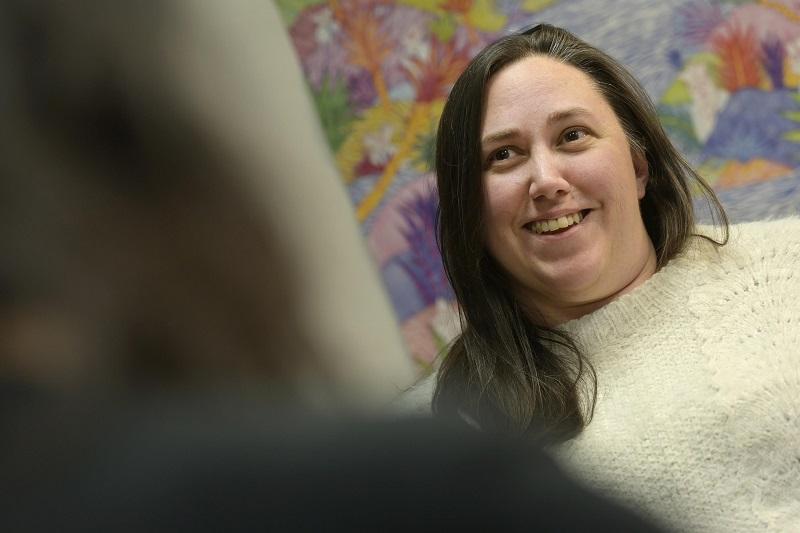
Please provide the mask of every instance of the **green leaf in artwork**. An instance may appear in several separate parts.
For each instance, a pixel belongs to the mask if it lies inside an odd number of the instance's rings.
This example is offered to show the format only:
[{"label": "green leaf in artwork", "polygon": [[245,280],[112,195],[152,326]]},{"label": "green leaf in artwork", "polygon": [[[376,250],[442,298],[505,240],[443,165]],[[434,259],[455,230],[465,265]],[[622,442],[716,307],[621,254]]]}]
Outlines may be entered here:
[{"label": "green leaf in artwork", "polygon": [[431,23],[430,28],[431,32],[442,42],[446,43],[452,38],[456,30],[456,26],[452,17],[448,14],[440,17],[436,19]]},{"label": "green leaf in artwork", "polygon": [[554,3],[554,0],[524,0],[521,5],[522,10],[529,12],[535,12],[543,9],[549,6]]},{"label": "green leaf in artwork", "polygon": [[783,135],[784,139],[789,141],[791,142],[800,143],[800,130],[795,130],[787,132]]},{"label": "green leaf in artwork", "polygon": [[398,4],[404,5],[428,12],[439,13],[443,12],[441,5],[442,2],[439,0],[397,0]]},{"label": "green leaf in artwork", "polygon": [[690,103],[692,100],[692,96],[685,81],[678,79],[662,94],[661,103],[672,106],[680,105]]},{"label": "green leaf in artwork", "polygon": [[488,32],[495,32],[500,30],[507,24],[507,16],[497,8],[494,1],[484,0],[475,0],[472,7],[467,15],[467,21],[475,28],[481,31]]},{"label": "green leaf in artwork", "polygon": [[414,155],[414,162],[415,168],[422,172],[428,172],[433,170],[435,166],[436,134],[435,128],[420,135],[415,146]]},{"label": "green leaf in artwork", "polygon": [[343,80],[333,80],[327,77],[321,85],[320,89],[313,92],[314,102],[330,147],[335,152],[339,148],[346,138],[351,124],[356,117],[349,102],[346,84]]},{"label": "green leaf in artwork", "polygon": [[800,112],[794,111],[789,111],[791,112],[786,112],[782,114],[788,119],[793,121],[800,122]]},{"label": "green leaf in artwork", "polygon": [[687,106],[676,106],[668,105],[662,102],[658,106],[657,111],[662,125],[671,139],[685,155],[697,155],[701,153],[702,149],[702,145],[697,136],[689,110]]},{"label": "green leaf in artwork", "polygon": [[315,5],[324,4],[327,0],[274,0],[283,19],[286,26],[289,27],[293,24],[298,15],[307,8]]}]

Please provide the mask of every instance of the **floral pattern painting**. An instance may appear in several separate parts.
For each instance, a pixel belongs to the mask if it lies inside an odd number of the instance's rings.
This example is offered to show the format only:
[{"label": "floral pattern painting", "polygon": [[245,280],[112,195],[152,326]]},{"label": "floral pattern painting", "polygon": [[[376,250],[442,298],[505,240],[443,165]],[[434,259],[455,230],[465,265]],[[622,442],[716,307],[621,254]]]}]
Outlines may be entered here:
[{"label": "floral pattern painting", "polygon": [[409,349],[422,374],[429,372],[439,351],[457,330],[452,294],[442,268],[434,233],[437,200],[432,172],[436,125],[450,87],[472,56],[485,45],[503,35],[542,21],[562,26],[621,60],[639,78],[657,105],[664,127],[675,143],[719,193],[735,219],[742,220],[797,213],[800,200],[800,0],[723,1],[707,0],[570,0],[275,0],[295,49],[324,132],[370,250],[382,276]]}]

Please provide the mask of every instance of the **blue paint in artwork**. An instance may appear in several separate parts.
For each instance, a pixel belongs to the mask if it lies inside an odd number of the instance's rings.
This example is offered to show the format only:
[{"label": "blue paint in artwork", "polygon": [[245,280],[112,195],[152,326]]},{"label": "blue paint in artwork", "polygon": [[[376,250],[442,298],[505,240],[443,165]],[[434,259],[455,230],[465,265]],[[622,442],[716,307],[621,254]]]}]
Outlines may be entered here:
[{"label": "blue paint in artwork", "polygon": [[[800,171],[781,179],[775,179],[723,190],[716,193],[724,206],[731,222],[745,222],[759,220],[780,218],[800,215]],[[698,213],[700,222],[706,223],[710,222],[707,212],[699,205]]]},{"label": "blue paint in artwork", "polygon": [[774,89],[779,89],[784,87],[784,63],[786,52],[783,42],[773,37],[762,43],[762,52],[763,66],[771,81]]},{"label": "blue paint in artwork", "polygon": [[744,89],[732,94],[725,108],[719,113],[714,130],[705,145],[703,152],[704,158],[730,159],[744,162],[757,158],[779,162],[793,167],[800,163],[798,144],[783,138],[786,133],[800,128],[800,124],[784,116],[787,111],[800,110],[794,91],[787,90],[765,91],[754,89]]},{"label": "blue paint in artwork", "polygon": [[401,231],[409,246],[409,252],[403,255],[399,260],[409,276],[415,283],[419,293],[427,305],[433,304],[439,298],[452,299],[452,292],[445,274],[435,235],[438,204],[438,196],[432,187],[429,191],[415,195],[399,209],[404,221],[404,226]]},{"label": "blue paint in artwork", "polygon": [[453,300],[453,294],[445,274],[435,236],[435,232],[438,198],[435,188],[416,194],[398,209],[404,221],[402,233],[409,245],[409,249],[392,257],[382,271],[390,291],[390,296],[400,319],[404,320],[432,305],[438,299]]},{"label": "blue paint in artwork", "polygon": [[677,40],[685,47],[690,47],[697,50],[703,47],[710,39],[714,31],[720,24],[724,23],[725,17],[722,6],[715,0],[691,0],[690,2],[676,9],[674,23]]},{"label": "blue paint in artwork", "polygon": [[612,4],[595,0],[559,1],[552,6],[530,16],[533,22],[546,22],[563,27],[590,43],[597,46],[617,59],[631,70],[656,102],[673,82],[678,73],[670,54],[676,44],[674,22],[676,10],[693,4],[692,0],[672,0],[655,2],[651,0],[617,0]]},{"label": "blue paint in artwork", "polygon": [[386,286],[389,290],[389,296],[398,318],[401,322],[410,318],[427,307],[426,303],[423,298],[418,292],[416,283],[409,275],[407,269],[403,266],[404,258],[409,252],[407,252],[393,257],[382,269],[382,276]]},{"label": "blue paint in artwork", "polygon": [[676,49],[672,49],[674,50],[670,50],[668,55],[670,63],[676,70],[680,70],[683,66],[684,60],[681,51]]}]

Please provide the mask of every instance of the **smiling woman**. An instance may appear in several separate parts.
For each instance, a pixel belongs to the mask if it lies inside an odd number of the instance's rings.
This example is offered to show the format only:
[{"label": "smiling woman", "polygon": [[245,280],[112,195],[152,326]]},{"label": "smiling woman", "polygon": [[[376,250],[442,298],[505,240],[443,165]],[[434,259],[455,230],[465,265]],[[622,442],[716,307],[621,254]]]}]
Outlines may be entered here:
[{"label": "smiling woman", "polygon": [[554,325],[582,316],[641,284],[655,272],[656,263],[655,251],[643,223],[638,203],[644,196],[648,177],[648,163],[641,150],[633,152],[619,121],[588,75],[573,67],[543,56],[532,56],[519,60],[496,74],[488,83],[482,145],[486,163],[482,175],[487,249],[511,277],[511,288],[523,307],[542,314],[546,325]]},{"label": "smiling woman", "polygon": [[597,310],[643,283],[684,248],[695,228],[691,189],[703,191],[722,226],[721,244],[727,240],[727,218],[715,195],[670,143],[643,88],[616,60],[561,29],[542,24],[521,35],[512,35],[492,44],[475,57],[454,86],[442,114],[437,139],[437,181],[440,197],[439,241],[446,270],[461,308],[463,331],[443,361],[433,404],[438,413],[464,412],[484,426],[543,430],[558,440],[578,435],[594,408],[594,370],[572,338],[559,325]]},{"label": "smiling woman", "polygon": [[[583,481],[662,522],[669,530],[710,531],[795,530],[800,522],[800,356],[800,279],[795,274],[800,256],[800,220],[794,219],[731,226],[715,194],[671,144],[644,89],[617,61],[562,29],[541,24],[524,33],[506,37],[480,51],[453,86],[438,127],[436,168],[440,200],[438,236],[445,267],[459,304],[462,332],[447,349],[436,378],[411,390],[400,403],[408,406],[424,397],[438,416],[456,415],[485,430],[499,429],[546,436],[563,465]],[[715,225],[695,225],[695,195],[704,196]]]}]

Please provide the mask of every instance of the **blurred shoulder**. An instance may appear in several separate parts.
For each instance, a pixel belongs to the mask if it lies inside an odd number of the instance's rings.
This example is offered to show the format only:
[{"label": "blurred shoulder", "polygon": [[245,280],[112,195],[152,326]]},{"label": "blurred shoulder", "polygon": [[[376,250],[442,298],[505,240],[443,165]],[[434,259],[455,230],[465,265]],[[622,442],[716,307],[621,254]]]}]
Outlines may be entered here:
[{"label": "blurred shoulder", "polygon": [[401,416],[432,416],[432,402],[437,380],[438,373],[435,372],[422,378],[403,392],[389,404],[388,409],[391,414]]}]

